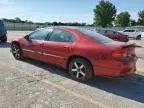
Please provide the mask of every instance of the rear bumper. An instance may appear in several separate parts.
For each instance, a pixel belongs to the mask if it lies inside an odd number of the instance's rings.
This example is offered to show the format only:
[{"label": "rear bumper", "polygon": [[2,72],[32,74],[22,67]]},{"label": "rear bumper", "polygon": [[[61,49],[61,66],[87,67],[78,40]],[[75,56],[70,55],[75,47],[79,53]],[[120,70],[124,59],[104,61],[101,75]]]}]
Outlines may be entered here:
[{"label": "rear bumper", "polygon": [[129,41],[129,38],[128,38],[123,41],[127,42]]},{"label": "rear bumper", "polygon": [[127,37],[125,38],[120,38],[119,40],[122,42],[128,42],[129,40],[129,38]]},{"label": "rear bumper", "polygon": [[132,61],[127,63],[126,62],[114,61],[113,66],[112,63],[106,64],[109,66],[105,67],[107,66],[104,67],[103,65],[99,66],[101,65],[98,66],[96,64],[93,68],[96,76],[100,76],[115,77],[122,77],[127,76],[133,74],[136,70],[136,64],[137,58]]}]

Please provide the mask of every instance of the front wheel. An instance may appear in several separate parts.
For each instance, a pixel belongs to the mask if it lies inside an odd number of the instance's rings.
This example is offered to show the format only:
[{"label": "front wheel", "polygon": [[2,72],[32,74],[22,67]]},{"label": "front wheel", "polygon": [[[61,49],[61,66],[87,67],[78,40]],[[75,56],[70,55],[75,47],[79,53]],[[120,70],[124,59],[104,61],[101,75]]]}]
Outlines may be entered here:
[{"label": "front wheel", "polygon": [[69,66],[69,72],[72,78],[79,81],[84,82],[88,81],[88,80],[92,79],[93,75],[93,70],[91,64],[86,60],[82,58],[74,58],[70,61]]},{"label": "front wheel", "polygon": [[11,46],[11,50],[13,55],[15,59],[20,60],[24,59],[23,58],[23,54],[21,48],[18,44],[13,43]]},{"label": "front wheel", "polygon": [[137,36],[136,40],[141,40],[141,35],[140,35],[138,36]]},{"label": "front wheel", "polygon": [[116,38],[112,39],[115,41],[120,41]]}]

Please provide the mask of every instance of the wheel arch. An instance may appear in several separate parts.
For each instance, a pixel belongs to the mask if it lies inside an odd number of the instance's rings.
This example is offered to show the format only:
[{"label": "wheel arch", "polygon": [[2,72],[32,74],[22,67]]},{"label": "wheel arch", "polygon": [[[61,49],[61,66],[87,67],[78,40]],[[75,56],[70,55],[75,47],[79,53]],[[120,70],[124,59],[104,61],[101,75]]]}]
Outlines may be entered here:
[{"label": "wheel arch", "polygon": [[136,38],[136,39],[140,38],[141,40],[142,35],[140,33]]},{"label": "wheel arch", "polygon": [[[14,44],[18,45],[20,48],[22,50],[22,48],[19,42],[15,41],[14,40],[11,44],[11,46]],[[22,52],[23,52],[24,51],[22,51]]]},{"label": "wheel arch", "polygon": [[77,55],[72,55],[74,56],[70,56],[67,61],[66,66],[67,70],[68,69],[70,61],[75,58],[81,58],[89,62],[92,67],[92,71],[93,70],[93,66],[90,60],[87,58],[83,56]]},{"label": "wheel arch", "polygon": [[140,36],[141,38],[141,34],[140,34],[136,37]]},{"label": "wheel arch", "polygon": [[16,44],[20,46],[21,47],[20,43],[16,41],[14,41],[10,44],[13,45],[11,44]]}]

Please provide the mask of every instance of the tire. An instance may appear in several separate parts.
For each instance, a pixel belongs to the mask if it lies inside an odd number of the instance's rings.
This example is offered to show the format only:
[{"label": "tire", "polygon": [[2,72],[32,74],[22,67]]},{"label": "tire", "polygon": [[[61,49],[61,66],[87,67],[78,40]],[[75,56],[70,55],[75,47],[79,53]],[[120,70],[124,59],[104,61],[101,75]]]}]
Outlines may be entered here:
[{"label": "tire", "polygon": [[1,40],[1,42],[5,43],[6,41],[7,43],[7,36],[5,34]]},{"label": "tire", "polygon": [[11,50],[13,55],[16,60],[23,60],[24,56],[23,58],[23,54],[21,48],[18,44],[14,43],[11,45]]},{"label": "tire", "polygon": [[129,39],[128,39],[126,40],[125,41],[125,42],[129,42]]},{"label": "tire", "polygon": [[92,80],[93,74],[93,70],[91,64],[86,60],[82,58],[74,58],[70,61],[69,66],[69,73],[73,79],[81,82],[86,82],[90,80],[91,78]]},{"label": "tire", "polygon": [[115,41],[120,41],[116,38],[112,39]]},{"label": "tire", "polygon": [[140,35],[136,37],[136,40],[141,40],[141,35]]}]

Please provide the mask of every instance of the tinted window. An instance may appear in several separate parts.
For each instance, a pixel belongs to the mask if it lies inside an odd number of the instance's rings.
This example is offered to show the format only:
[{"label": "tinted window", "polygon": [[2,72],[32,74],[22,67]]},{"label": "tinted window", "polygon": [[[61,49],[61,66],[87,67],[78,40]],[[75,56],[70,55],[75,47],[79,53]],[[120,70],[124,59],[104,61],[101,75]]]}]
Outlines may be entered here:
[{"label": "tinted window", "polygon": [[113,42],[113,40],[109,38],[107,38],[107,37],[100,34],[95,31],[92,31],[83,29],[79,29],[77,30],[84,34],[95,39],[96,40],[102,43],[108,43]]},{"label": "tinted window", "polygon": [[109,35],[113,35],[117,33],[115,32],[110,30],[106,30],[106,34]]},{"label": "tinted window", "polygon": [[63,30],[57,29],[55,29],[52,33],[49,40],[51,41],[62,42],[73,42],[74,40],[74,38],[71,33],[68,32]]},{"label": "tinted window", "polygon": [[51,29],[43,29],[38,31],[37,31],[30,34],[30,39],[35,40],[45,40],[50,32],[53,30]]},{"label": "tinted window", "polygon": [[106,31],[104,30],[97,30],[97,32],[103,35],[105,35]]},{"label": "tinted window", "polygon": [[135,30],[126,30],[123,32],[135,32]]}]

